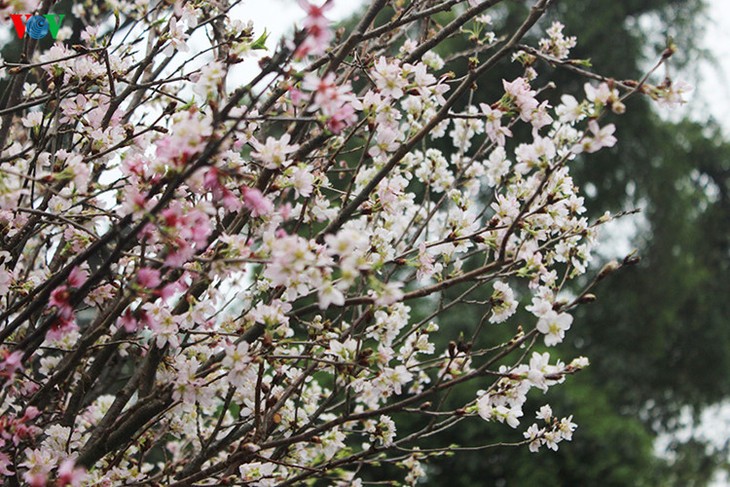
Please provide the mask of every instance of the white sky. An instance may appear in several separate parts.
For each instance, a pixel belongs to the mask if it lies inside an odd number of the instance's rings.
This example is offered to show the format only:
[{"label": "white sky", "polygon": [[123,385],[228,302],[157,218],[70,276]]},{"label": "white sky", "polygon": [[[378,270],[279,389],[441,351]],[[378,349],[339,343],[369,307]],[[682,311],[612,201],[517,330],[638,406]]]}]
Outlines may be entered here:
[{"label": "white sky", "polygon": [[[730,56],[730,0],[708,0],[710,7],[708,14],[710,21],[704,39],[697,40],[712,52],[718,62],[709,62],[693,68],[697,71],[686,73],[693,79],[687,80],[696,85],[695,90],[690,99],[690,103],[676,113],[668,114],[672,118],[686,114],[698,119],[706,119],[709,113],[726,128],[726,132],[730,135]],[[266,28],[270,33],[267,45],[272,51],[283,34],[290,33],[295,23],[303,18],[303,11],[296,0],[244,0],[243,4],[234,10],[234,17],[253,21],[257,36]],[[334,7],[326,14],[331,20],[343,19],[356,12],[364,0],[334,0]],[[256,72],[257,64],[254,59],[248,59],[237,68],[248,77]]]},{"label": "white sky", "polygon": [[[304,12],[295,0],[244,0],[243,5],[234,11],[236,15],[240,14],[242,19],[253,21],[257,33],[264,26],[272,33],[267,44],[270,48],[275,47],[276,43],[283,33],[289,32],[294,23],[303,18]],[[330,20],[339,20],[345,18],[357,10],[363,0],[334,0],[334,7],[325,14]],[[321,0],[312,0],[312,3],[322,4]]]},{"label": "white sky", "polygon": [[703,119],[703,114],[710,113],[725,128],[725,132],[730,134],[730,0],[709,0],[710,7],[709,16],[709,24],[703,40],[703,45],[710,50],[716,62],[705,63],[697,72],[699,79],[689,107],[694,116]]},{"label": "white sky", "polygon": [[[714,62],[707,62],[689,67],[686,75],[693,79],[686,80],[695,84],[695,90],[692,94],[687,105],[673,113],[665,113],[672,119],[687,115],[699,120],[705,120],[712,115],[724,128],[726,133],[730,136],[730,0],[708,0],[710,8],[708,15],[710,22],[703,38],[697,40],[715,56]],[[253,21],[258,35],[263,25],[272,33],[267,46],[273,48],[283,33],[289,32],[293,24],[302,17],[302,11],[295,0],[247,0],[240,11],[241,18]],[[709,439],[720,446],[730,435],[730,402],[710,408],[703,414],[701,424],[694,427],[689,425],[676,436],[685,440],[689,435],[696,435],[702,438]],[[363,0],[335,0],[335,9],[327,15],[333,20],[343,19],[356,10]],[[720,473],[713,483],[713,487],[730,486],[730,480],[727,475]],[[663,450],[670,437],[659,438],[656,446],[659,451]],[[250,59],[242,70],[255,70],[257,64]],[[674,73],[675,79],[682,76]],[[612,242],[612,246],[617,246],[617,242]]]},{"label": "white sky", "polygon": [[[703,39],[698,40],[715,55],[715,62],[704,63],[695,67],[696,71],[686,74],[696,78],[688,81],[696,83],[695,90],[687,105],[671,116],[690,114],[694,118],[702,120],[711,115],[725,128],[725,132],[730,136],[730,0],[708,0],[710,7],[709,15],[710,23]],[[252,20],[256,36],[260,35],[265,27],[270,34],[266,45],[272,53],[282,35],[291,32],[295,23],[303,18],[303,11],[295,0],[244,0],[243,4],[233,10],[233,17],[245,21]],[[730,403],[707,409],[698,428],[688,427],[677,436],[684,437],[688,434],[695,434],[701,437],[715,439],[719,445],[730,436]],[[334,0],[334,8],[326,15],[332,20],[341,20],[356,12],[364,0]],[[258,65],[256,58],[246,60],[237,67],[238,72],[249,79],[255,75]],[[714,487],[730,486],[730,479],[725,475],[721,475],[715,480]],[[622,248],[620,253],[625,254],[630,245],[629,241],[623,242],[614,241],[611,246]],[[657,449],[662,450],[669,438],[663,437],[657,444]],[[321,4],[322,0],[313,0]]]}]

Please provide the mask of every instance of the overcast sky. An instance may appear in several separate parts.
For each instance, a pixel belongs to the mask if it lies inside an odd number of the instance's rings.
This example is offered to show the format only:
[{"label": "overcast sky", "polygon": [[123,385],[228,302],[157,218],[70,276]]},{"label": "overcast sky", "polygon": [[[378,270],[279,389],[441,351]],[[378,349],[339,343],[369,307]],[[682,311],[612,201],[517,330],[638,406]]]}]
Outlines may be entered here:
[{"label": "overcast sky", "polygon": [[730,74],[730,0],[709,0],[710,7],[709,16],[710,20],[704,38],[700,40],[707,49],[709,49],[717,62],[704,62],[697,70],[699,80],[696,84],[696,89],[693,95],[688,108],[695,117],[703,118],[702,114],[709,112],[724,126],[726,134],[730,134],[730,82],[728,82]]},{"label": "overcast sky", "polygon": [[[674,117],[687,114],[696,119],[705,120],[709,112],[724,128],[726,133],[730,135],[730,0],[709,0],[710,10],[708,14],[710,21],[705,32],[704,38],[695,40],[711,51],[716,62],[698,62],[694,66],[690,65],[686,74],[696,88],[685,107],[670,115]],[[277,41],[303,14],[295,0],[247,0],[240,13],[244,19],[253,20],[257,34],[264,26],[272,33],[268,43],[270,48],[275,47]],[[706,410],[699,428],[689,426],[677,436],[692,434],[716,440],[719,445],[727,438],[730,428],[730,404],[723,404]],[[336,8],[327,15],[333,20],[342,19],[356,11],[362,0],[334,0]],[[727,475],[720,475],[712,485],[719,487],[730,485]],[[252,72],[256,67],[256,63],[249,60],[243,68]],[[669,438],[664,438],[657,443],[659,451],[663,448]],[[580,33],[575,33],[578,37],[580,43]]]},{"label": "overcast sky", "polygon": [[[726,127],[726,132],[730,135],[730,85],[727,81],[730,74],[730,0],[709,0],[710,7],[709,16],[711,20],[703,39],[696,39],[713,52],[718,63],[707,62],[695,67],[695,71],[689,74],[695,79],[690,80],[697,87],[690,100],[690,106],[686,107],[680,112],[690,114],[696,118],[706,118],[705,114],[709,112]],[[296,0],[246,0],[236,13],[240,18],[253,21],[257,34],[265,27],[271,33],[268,43],[269,48],[274,48],[278,39],[292,27],[304,15]],[[334,0],[334,9],[327,13],[332,20],[342,19],[355,12],[364,0]],[[256,68],[256,63],[250,60],[241,67],[245,71],[253,73]]]}]

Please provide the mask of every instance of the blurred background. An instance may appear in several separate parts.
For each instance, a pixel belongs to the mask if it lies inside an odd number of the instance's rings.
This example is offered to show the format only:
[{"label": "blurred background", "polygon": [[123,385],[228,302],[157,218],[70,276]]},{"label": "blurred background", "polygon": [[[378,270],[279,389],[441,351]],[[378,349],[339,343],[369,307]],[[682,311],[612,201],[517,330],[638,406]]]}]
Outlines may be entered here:
[{"label": "blurred background", "polygon": [[[596,270],[611,258],[622,258],[634,248],[642,258],[640,264],[604,281],[597,291],[598,301],[579,309],[568,340],[551,353],[567,360],[579,355],[589,356],[592,366],[526,407],[527,412],[549,401],[556,413],[571,412],[579,426],[572,443],[555,452],[530,453],[526,448],[501,448],[464,453],[432,461],[424,485],[585,486],[730,486],[727,473],[730,433],[730,135],[730,0],[559,0],[543,23],[543,28],[556,19],[566,24],[565,33],[579,36],[572,58],[590,58],[599,73],[618,79],[639,79],[656,62],[669,41],[679,47],[667,70],[660,69],[653,81],[658,84],[666,74],[696,86],[687,105],[669,112],[638,96],[630,100],[626,114],[615,118],[619,144],[574,164],[572,172],[585,194],[591,216],[637,208],[642,210],[603,231],[604,244],[594,262]],[[270,48],[302,13],[294,1],[278,0],[282,10],[274,16],[251,1],[243,7],[242,16],[272,31]],[[433,441],[435,445],[475,445],[487,439],[521,441],[520,432],[505,438],[504,429],[481,422],[465,422]],[[480,83],[479,100],[493,102],[501,96],[499,79],[520,74],[516,67],[506,67]],[[580,96],[585,80],[541,66],[540,86],[550,80]],[[531,2],[507,2],[507,6],[494,12],[495,27],[515,25]],[[455,339],[480,318],[460,315],[441,320],[444,340]],[[336,1],[331,17],[346,23],[362,2]],[[473,397],[473,386],[444,399],[457,407]],[[394,471],[385,466],[366,475],[372,482],[396,478]],[[467,44],[456,41],[442,46],[441,54],[465,50]],[[437,20],[448,22],[447,14]]]},{"label": "blurred background", "polygon": [[[729,486],[730,416],[730,87],[730,0],[558,0],[542,27],[557,19],[564,22],[566,34],[579,36],[572,58],[589,58],[600,73],[619,79],[638,79],[657,60],[670,38],[680,49],[671,60],[669,76],[696,86],[688,104],[669,113],[641,97],[631,98],[626,114],[609,120],[616,123],[619,145],[573,164],[573,174],[585,194],[592,218],[605,212],[641,208],[641,212],[603,231],[604,244],[595,259],[595,268],[636,248],[642,262],[604,281],[597,291],[598,301],[579,309],[568,339],[551,353],[566,360],[582,354],[590,358],[592,366],[526,407],[527,411],[548,401],[558,415],[571,412],[579,427],[572,441],[557,452],[530,453],[526,448],[499,448],[445,456],[431,462],[424,485],[573,486]],[[269,30],[269,48],[303,15],[295,0],[246,0],[235,12],[243,20],[253,20],[257,32]],[[522,435],[479,421],[469,421],[433,440],[435,444],[476,445],[488,441],[520,441]],[[518,67],[505,65],[481,83],[477,101],[494,101],[500,97],[501,79],[519,75]],[[581,97],[585,80],[542,66],[540,84],[552,81]],[[522,18],[530,2],[512,1],[494,13],[495,26],[509,28]],[[480,318],[461,315],[442,319],[445,343],[467,330]],[[336,0],[332,19],[347,23],[363,1]],[[14,62],[18,46],[9,21],[3,30],[2,57]],[[474,397],[473,385],[444,399],[458,407]],[[394,478],[391,467],[363,473],[372,482]],[[241,65],[240,77],[249,76],[258,66],[252,58]],[[464,50],[463,40],[443,45],[441,54]],[[74,38],[84,29],[80,22],[73,22]],[[655,82],[660,82],[666,71],[661,70]]]}]

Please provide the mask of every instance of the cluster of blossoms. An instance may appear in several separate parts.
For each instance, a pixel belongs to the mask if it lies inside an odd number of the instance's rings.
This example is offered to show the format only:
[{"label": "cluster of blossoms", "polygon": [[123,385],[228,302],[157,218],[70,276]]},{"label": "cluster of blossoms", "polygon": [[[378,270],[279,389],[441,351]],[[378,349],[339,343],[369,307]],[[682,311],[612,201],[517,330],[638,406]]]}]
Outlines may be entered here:
[{"label": "cluster of blossoms", "polygon": [[[259,73],[242,83],[232,70],[265,49],[266,35],[234,17],[237,11],[227,1],[73,7],[86,25],[82,48],[57,42],[44,51],[30,44],[30,63],[5,71],[9,90],[0,109],[0,373],[0,478],[9,485],[217,485],[236,482],[255,486],[296,485],[321,477],[333,485],[362,485],[369,465],[397,451],[408,486],[425,476],[438,445],[421,450],[419,439],[463,420],[501,422],[518,429],[532,388],[544,392],[589,364],[582,356],[566,364],[544,349],[560,344],[573,324],[572,309],[593,298],[587,273],[599,226],[613,216],[590,222],[569,168],[590,154],[615,145],[615,127],[603,117],[624,112],[623,98],[636,91],[676,104],[685,90],[682,84],[590,81],[582,94],[544,95],[549,83],[540,61],[568,60],[576,41],[554,23],[536,49],[518,46],[519,36],[496,36],[486,10],[500,8],[500,1],[451,1],[451,23],[415,41],[414,23],[426,16],[428,2],[400,2],[388,18],[385,0],[372,0],[353,31],[336,35],[324,14],[334,2],[299,2],[305,18],[293,35],[259,60]],[[532,425],[519,436],[534,451],[572,438],[572,415],[558,420],[547,405],[536,413],[545,426]],[[439,43],[471,31],[481,49],[468,53],[467,71],[457,76],[439,52]],[[481,76],[512,56],[525,67],[522,75],[493,84]],[[456,337],[447,325],[464,310],[480,310],[466,337]],[[473,400],[452,411],[438,398],[454,387],[468,387]],[[539,0],[519,31],[542,28],[538,21],[549,0]],[[413,416],[406,427],[396,422],[397,414]],[[628,259],[603,268],[611,271],[632,262]]]},{"label": "cluster of blossoms", "polygon": [[573,432],[577,426],[572,420],[572,416],[566,417],[559,420],[553,416],[552,410],[549,405],[544,405],[537,413],[537,418],[543,420],[547,425],[543,428],[539,428],[537,424],[532,424],[524,433],[524,437],[529,440],[529,448],[531,452],[536,452],[544,445],[557,452],[559,443],[564,440],[571,441]]},{"label": "cluster of blossoms", "polygon": [[478,399],[475,406],[480,416],[487,421],[496,420],[515,428],[520,424],[519,418],[523,416],[523,406],[527,400],[527,394],[531,388],[539,388],[545,393],[550,386],[563,382],[566,374],[570,374],[580,370],[588,365],[588,360],[584,357],[579,357],[566,366],[559,359],[555,365],[549,365],[550,356],[548,352],[542,353],[534,352],[528,364],[523,364],[513,367],[501,366],[499,372],[503,377],[495,383],[492,389],[482,394]]}]

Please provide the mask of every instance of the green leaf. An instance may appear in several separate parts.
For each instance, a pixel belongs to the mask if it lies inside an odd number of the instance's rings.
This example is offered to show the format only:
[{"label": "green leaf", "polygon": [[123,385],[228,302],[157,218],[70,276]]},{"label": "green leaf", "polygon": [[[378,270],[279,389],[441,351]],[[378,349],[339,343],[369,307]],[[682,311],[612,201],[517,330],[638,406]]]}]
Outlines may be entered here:
[{"label": "green leaf", "polygon": [[253,43],[252,42],[251,49],[256,50],[265,50],[267,49],[266,44],[269,34],[265,28],[264,31]]}]

